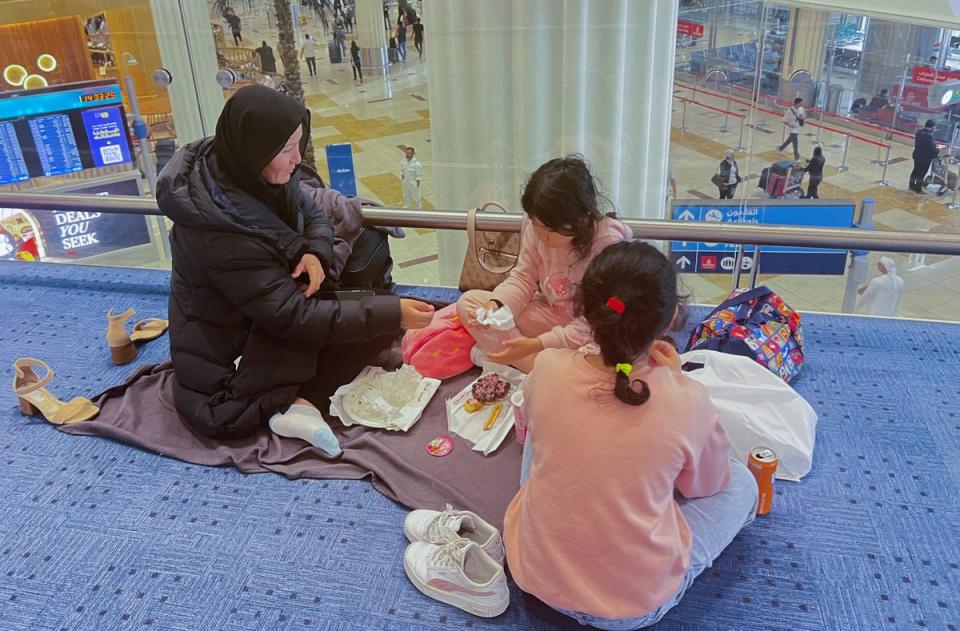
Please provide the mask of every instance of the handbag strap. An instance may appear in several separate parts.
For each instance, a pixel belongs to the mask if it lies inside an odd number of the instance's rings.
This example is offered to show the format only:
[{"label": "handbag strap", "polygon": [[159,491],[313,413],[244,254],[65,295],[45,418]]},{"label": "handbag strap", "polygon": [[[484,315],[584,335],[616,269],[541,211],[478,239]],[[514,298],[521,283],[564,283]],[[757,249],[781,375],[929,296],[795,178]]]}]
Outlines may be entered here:
[{"label": "handbag strap", "polygon": [[714,313],[742,304],[756,298],[764,297],[774,292],[764,285],[747,291],[730,298],[726,300],[713,310]]}]

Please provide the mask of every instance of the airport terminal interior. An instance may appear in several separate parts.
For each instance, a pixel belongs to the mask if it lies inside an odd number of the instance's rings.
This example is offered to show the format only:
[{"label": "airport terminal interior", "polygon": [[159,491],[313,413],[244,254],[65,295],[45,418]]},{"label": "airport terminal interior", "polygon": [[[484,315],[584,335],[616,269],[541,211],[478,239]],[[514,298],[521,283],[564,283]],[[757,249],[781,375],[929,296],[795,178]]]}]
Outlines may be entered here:
[{"label": "airport terminal interior", "polygon": [[[505,509],[520,487],[521,426],[485,452],[448,424],[449,401],[479,370],[444,381],[421,420],[400,432],[334,425],[344,450],[342,462],[305,443],[260,430],[258,441],[219,441],[148,423],[146,409],[176,413],[172,398],[128,399],[129,386],[172,375],[170,334],[143,335],[134,360],[118,366],[104,338],[108,313],[136,309],[136,319],[169,317],[172,221],[156,210],[157,177],[179,148],[213,134],[224,103],[248,85],[265,86],[301,101],[310,113],[310,165],[327,185],[374,208],[420,210],[419,221],[388,238],[395,292],[443,306],[461,298],[461,264],[471,256],[464,230],[430,225],[430,213],[466,211],[492,201],[519,215],[523,185],[541,162],[567,154],[582,154],[600,183],[602,209],[623,219],[850,229],[848,247],[749,246],[647,238],[674,265],[688,304],[688,322],[672,335],[682,353],[698,324],[739,285],[767,286],[801,316],[804,365],[782,390],[812,406],[811,469],[800,480],[776,480],[772,509],[745,527],[653,628],[685,630],[758,629],[960,629],[960,328],[960,222],[960,7],[956,1],[818,0],[219,0],[0,0],[0,364],[13,381],[18,358],[37,358],[57,373],[48,387],[61,400],[120,401],[105,418],[56,426],[24,410],[13,389],[0,389],[0,498],[0,629],[589,629],[520,587],[506,568],[510,604],[499,616],[479,616],[429,597],[403,570],[409,509],[469,508],[502,529]],[[900,279],[896,299],[881,310],[863,289],[891,277]],[[73,203],[77,198],[140,197],[126,212]],[[919,143],[931,137],[933,150],[915,187]],[[886,234],[890,241],[867,250],[855,238]],[[905,232],[926,247],[896,247]],[[450,454],[433,452],[444,437]]]}]

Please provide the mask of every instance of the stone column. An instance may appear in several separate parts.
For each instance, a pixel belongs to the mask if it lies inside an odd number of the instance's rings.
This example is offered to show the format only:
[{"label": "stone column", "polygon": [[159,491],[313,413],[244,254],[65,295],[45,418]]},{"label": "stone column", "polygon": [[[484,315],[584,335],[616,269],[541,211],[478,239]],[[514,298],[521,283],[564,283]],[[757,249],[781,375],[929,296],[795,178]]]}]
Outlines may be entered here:
[{"label": "stone column", "polygon": [[354,37],[360,48],[360,57],[365,83],[370,83],[368,99],[373,100],[391,97],[389,81],[389,64],[387,48],[388,42],[383,17],[383,7],[382,0],[356,0],[355,7]]},{"label": "stone column", "polygon": [[[587,3],[581,0],[486,0],[477,3],[458,0],[426,0],[423,11],[429,18],[430,61],[427,65],[433,162],[431,174],[437,208],[463,209],[496,199],[519,213],[521,188],[527,175],[548,159],[576,152],[584,154],[616,210],[624,217],[663,217],[669,142],[677,12],[676,0],[607,0]],[[439,235],[441,283],[455,285],[464,251],[464,235],[448,231]]]}]

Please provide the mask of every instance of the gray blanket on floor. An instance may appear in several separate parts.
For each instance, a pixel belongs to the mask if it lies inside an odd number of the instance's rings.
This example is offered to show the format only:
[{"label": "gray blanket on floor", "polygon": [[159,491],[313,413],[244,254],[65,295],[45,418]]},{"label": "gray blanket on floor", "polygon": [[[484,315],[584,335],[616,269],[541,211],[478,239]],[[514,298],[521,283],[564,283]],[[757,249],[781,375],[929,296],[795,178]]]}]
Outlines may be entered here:
[{"label": "gray blanket on floor", "polygon": [[[370,476],[376,489],[389,498],[411,508],[443,509],[446,503],[475,512],[500,529],[507,505],[518,489],[521,449],[511,432],[497,451],[486,457],[472,450],[470,444],[447,430],[445,402],[480,374],[479,368],[444,382],[428,405],[421,419],[406,433],[371,429],[359,426],[343,427],[335,417],[331,422],[344,452],[335,460],[300,440],[278,437],[265,426],[254,436],[244,440],[220,441],[200,436],[181,420],[173,405],[171,382],[174,377],[170,362],[141,368],[126,383],[105,392],[95,400],[102,412],[91,421],[59,427],[69,434],[106,437],[193,464],[213,466],[230,465],[245,473],[277,472],[290,478],[359,479]],[[446,457],[429,456],[424,445],[439,435],[450,435],[456,446]]]}]

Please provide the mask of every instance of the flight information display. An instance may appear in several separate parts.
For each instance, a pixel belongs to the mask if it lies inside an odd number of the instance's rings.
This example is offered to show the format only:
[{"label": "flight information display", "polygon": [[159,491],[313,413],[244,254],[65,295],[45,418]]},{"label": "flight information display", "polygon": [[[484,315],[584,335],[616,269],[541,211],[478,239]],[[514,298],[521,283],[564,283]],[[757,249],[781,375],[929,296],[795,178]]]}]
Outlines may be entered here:
[{"label": "flight information display", "polygon": [[0,127],[0,185],[25,181],[31,179],[19,144],[16,131],[13,124],[9,122],[1,122]]},{"label": "flight information display", "polygon": [[120,87],[114,82],[108,80],[73,83],[38,89],[0,93],[0,185],[23,181],[37,177],[62,175],[90,169],[134,163]]},{"label": "flight information display", "polygon": [[57,114],[32,118],[28,122],[44,175],[50,176],[70,173],[82,170],[83,166],[69,118],[66,114]]}]

